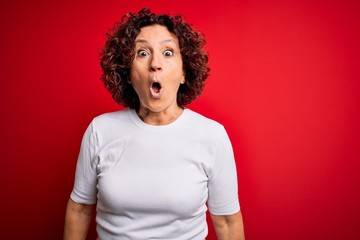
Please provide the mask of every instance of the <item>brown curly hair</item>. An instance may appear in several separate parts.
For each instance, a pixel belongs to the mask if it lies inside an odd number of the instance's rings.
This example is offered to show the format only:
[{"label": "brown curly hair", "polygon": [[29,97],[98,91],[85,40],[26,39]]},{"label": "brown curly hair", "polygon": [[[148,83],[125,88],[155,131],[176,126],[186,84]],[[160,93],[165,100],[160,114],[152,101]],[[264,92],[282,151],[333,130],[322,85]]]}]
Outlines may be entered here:
[{"label": "brown curly hair", "polygon": [[177,95],[177,104],[182,107],[190,103],[200,95],[202,91],[210,69],[208,65],[208,56],[204,49],[205,39],[203,34],[194,30],[190,24],[185,22],[180,15],[172,16],[166,14],[158,15],[151,12],[149,8],[145,8],[136,13],[129,13],[123,16],[107,34],[106,44],[100,53],[100,64],[103,72],[101,78],[109,92],[112,94],[112,98],[119,104],[134,109],[138,109],[140,102],[138,96],[130,83],[130,69],[135,56],[134,48],[135,44],[134,42],[142,27],[157,24],[167,27],[168,31],[172,33],[177,37],[182,58],[186,82],[180,85]]}]

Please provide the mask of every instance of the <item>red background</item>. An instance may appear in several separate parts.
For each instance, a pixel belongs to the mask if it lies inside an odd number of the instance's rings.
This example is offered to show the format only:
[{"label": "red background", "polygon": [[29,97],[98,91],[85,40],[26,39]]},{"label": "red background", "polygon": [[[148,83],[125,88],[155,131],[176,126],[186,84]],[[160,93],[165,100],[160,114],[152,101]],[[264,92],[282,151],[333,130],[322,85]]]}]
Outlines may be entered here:
[{"label": "red background", "polygon": [[[224,124],[228,131],[233,144],[238,168],[239,191],[247,240],[275,239],[280,240],[313,239],[360,239],[360,187],[360,126],[360,73],[360,23],[359,19],[360,5],[358,1],[283,1],[277,0],[239,1],[232,0],[210,1],[183,1],[151,0],[121,1],[100,1],[1,1],[0,6],[0,36],[1,163],[1,214],[0,235],[2,239],[61,239],[66,203],[72,188],[76,161],[82,134],[93,117],[102,113],[119,109],[101,83],[97,53],[104,43],[105,32],[127,11],[136,11],[146,6],[157,12],[180,13],[199,30],[205,33],[212,71],[204,95],[188,107]],[[93,224],[89,239],[94,239],[95,232]],[[211,227],[208,239],[216,239]]]}]

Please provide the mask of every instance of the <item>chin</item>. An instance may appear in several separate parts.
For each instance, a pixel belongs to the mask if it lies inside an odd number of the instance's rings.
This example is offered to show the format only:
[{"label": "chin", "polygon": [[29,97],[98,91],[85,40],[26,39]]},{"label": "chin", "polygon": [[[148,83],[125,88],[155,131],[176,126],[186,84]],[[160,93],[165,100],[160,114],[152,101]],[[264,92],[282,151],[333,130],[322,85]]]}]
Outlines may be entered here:
[{"label": "chin", "polygon": [[141,108],[147,111],[149,111],[157,113],[161,112],[167,109],[167,107],[162,105],[163,104],[151,104],[150,106],[150,104],[146,106],[142,106]]},{"label": "chin", "polygon": [[174,107],[173,102],[166,101],[162,100],[156,100],[154,101],[148,101],[146,105],[145,104],[140,107],[141,108],[147,111],[150,111],[155,113],[159,113],[167,110],[170,109],[174,108],[179,107],[175,102],[175,106]]},{"label": "chin", "polygon": [[148,110],[152,111],[150,112],[159,113],[164,111],[168,108],[164,107],[151,107],[153,108],[148,108]]}]

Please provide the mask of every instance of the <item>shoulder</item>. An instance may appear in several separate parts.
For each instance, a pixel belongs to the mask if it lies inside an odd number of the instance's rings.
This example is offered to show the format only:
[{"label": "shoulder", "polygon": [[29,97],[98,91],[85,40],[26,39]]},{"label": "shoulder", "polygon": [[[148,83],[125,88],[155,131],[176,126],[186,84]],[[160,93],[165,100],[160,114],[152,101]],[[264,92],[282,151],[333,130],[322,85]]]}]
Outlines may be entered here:
[{"label": "shoulder", "polygon": [[224,127],[222,124],[215,120],[205,116],[199,113],[189,109],[187,109],[188,113],[189,114],[191,123],[195,124],[199,127],[202,127],[216,129],[223,129]]},{"label": "shoulder", "polygon": [[202,134],[212,138],[227,135],[224,126],[216,120],[212,119],[194,111],[187,109],[189,116],[189,122],[188,122],[190,126],[193,130],[195,132],[201,132]]},{"label": "shoulder", "polygon": [[130,115],[132,110],[128,109],[124,109],[126,110],[121,110],[113,112],[106,113],[99,115],[94,118],[93,119],[91,123],[92,127],[95,131],[98,130],[102,130],[126,127],[127,125],[131,124],[131,119]]},{"label": "shoulder", "polygon": [[123,109],[125,110],[121,110],[113,112],[104,113],[95,117],[94,118],[92,122],[93,122],[97,124],[102,124],[106,123],[107,124],[110,122],[117,121],[115,122],[123,121],[127,121],[129,120],[130,112],[132,110],[128,109]]}]

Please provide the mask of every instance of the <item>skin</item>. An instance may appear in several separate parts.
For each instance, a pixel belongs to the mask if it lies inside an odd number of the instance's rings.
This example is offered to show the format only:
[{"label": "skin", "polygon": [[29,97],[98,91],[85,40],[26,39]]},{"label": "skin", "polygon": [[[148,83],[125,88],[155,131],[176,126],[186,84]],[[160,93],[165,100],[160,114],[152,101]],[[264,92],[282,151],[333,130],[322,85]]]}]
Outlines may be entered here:
[{"label": "skin", "polygon": [[[142,28],[135,40],[135,58],[133,61],[130,74],[131,83],[140,99],[140,106],[137,112],[140,118],[146,123],[153,125],[163,125],[171,123],[179,117],[183,111],[183,108],[179,107],[177,103],[177,94],[180,84],[184,83],[185,79],[183,69],[182,57],[180,52],[180,48],[176,37],[168,31],[166,27],[158,25],[153,25]],[[161,96],[153,96],[151,89],[151,85],[153,81],[160,82],[161,86]]]},{"label": "skin", "polygon": [[218,240],[245,240],[243,221],[242,215],[240,211],[238,213],[231,215],[225,215],[219,216],[211,214],[210,214]]},{"label": "skin", "polygon": [[[140,106],[137,113],[144,122],[151,125],[166,125],[176,120],[184,110],[177,103],[177,93],[179,86],[185,82],[182,58],[177,38],[168,31],[166,27],[159,25],[152,25],[142,28],[135,40],[135,57],[132,64],[130,75],[131,83],[140,99]],[[66,211],[64,236],[64,240],[85,240],[93,213],[94,205],[79,204],[69,199]],[[218,239],[221,240],[244,240],[244,234],[243,223],[241,211],[233,215],[219,216],[210,214]],[[151,88],[153,82],[160,82],[161,88],[159,92]]]},{"label": "skin", "polygon": [[66,210],[65,222],[64,231],[64,235],[63,240],[85,240],[86,238],[92,215],[94,207],[94,205],[79,204],[70,199],[69,199]]}]

